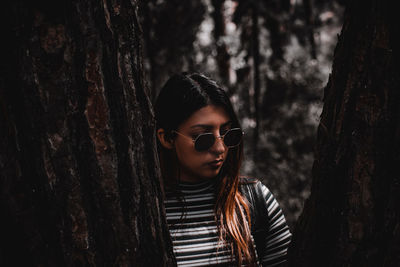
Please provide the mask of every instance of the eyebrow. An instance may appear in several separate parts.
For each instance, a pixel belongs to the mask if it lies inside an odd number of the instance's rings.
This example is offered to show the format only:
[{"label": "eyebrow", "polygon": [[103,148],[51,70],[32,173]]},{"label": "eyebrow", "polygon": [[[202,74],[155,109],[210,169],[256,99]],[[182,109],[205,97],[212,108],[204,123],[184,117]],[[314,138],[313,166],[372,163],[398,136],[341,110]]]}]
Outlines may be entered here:
[{"label": "eyebrow", "polygon": [[[201,124],[197,124],[192,126],[189,128],[194,128],[198,127],[206,129],[212,129],[213,127],[213,125]],[[223,127],[226,126],[233,123],[231,122],[233,121],[230,121],[226,122],[220,125],[222,126],[219,127]]]}]

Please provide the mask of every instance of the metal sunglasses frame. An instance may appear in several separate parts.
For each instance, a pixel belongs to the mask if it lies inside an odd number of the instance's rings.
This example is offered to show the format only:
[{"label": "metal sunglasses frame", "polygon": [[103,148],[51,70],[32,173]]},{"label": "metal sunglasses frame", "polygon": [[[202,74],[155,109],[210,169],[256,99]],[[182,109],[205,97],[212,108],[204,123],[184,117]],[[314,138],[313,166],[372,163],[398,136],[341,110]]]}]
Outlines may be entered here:
[{"label": "metal sunglasses frame", "polygon": [[[224,135],[216,136],[214,134],[210,133],[204,133],[200,134],[194,139],[189,136],[186,135],[174,130],[172,132],[176,133],[180,135],[193,141],[194,145],[195,144],[199,137],[206,135],[213,135],[215,139],[213,144],[208,148],[204,150],[200,150],[203,151],[205,151],[212,147],[214,145],[217,138],[221,139],[226,147],[231,148],[238,146],[239,146],[242,141],[242,138],[241,138],[240,142],[236,145],[232,146],[227,146],[224,141],[226,134],[233,130],[241,130],[241,128],[231,128],[233,129],[229,129]],[[243,137],[244,133],[245,134],[242,130],[242,137]]]}]

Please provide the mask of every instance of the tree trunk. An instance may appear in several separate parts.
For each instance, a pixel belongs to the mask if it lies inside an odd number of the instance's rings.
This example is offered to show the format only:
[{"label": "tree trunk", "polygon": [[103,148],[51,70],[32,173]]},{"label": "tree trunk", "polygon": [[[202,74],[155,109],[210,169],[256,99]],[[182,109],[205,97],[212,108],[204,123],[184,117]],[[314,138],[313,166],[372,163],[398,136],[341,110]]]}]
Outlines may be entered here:
[{"label": "tree trunk", "polygon": [[0,83],[0,166],[1,229],[0,266],[165,266],[174,264],[172,248],[164,215],[154,134],[154,119],[144,82],[141,49],[142,32],[137,22],[136,1],[73,1],[9,1],[3,3],[2,32],[7,47],[2,52]]},{"label": "tree trunk", "polygon": [[211,3],[214,9],[211,15],[214,23],[213,36],[215,43],[217,55],[216,58],[218,69],[221,80],[225,85],[230,86],[231,79],[230,78],[230,72],[231,68],[230,61],[230,55],[226,43],[223,38],[225,36],[226,32],[224,12],[224,0],[212,0]]},{"label": "tree trunk", "polygon": [[[253,147],[254,151],[257,151],[259,137],[260,117],[259,107],[260,95],[260,62],[259,39],[259,25],[258,21],[259,17],[258,11],[259,7],[259,3],[256,1],[254,1],[252,7],[252,47],[253,69],[253,79],[254,93],[253,97],[254,101],[254,114],[253,116],[255,120],[255,124],[253,136]],[[256,153],[253,154],[256,155]]]},{"label": "tree trunk", "polygon": [[311,56],[313,59],[317,59],[316,42],[315,44],[314,33],[314,27],[315,29],[314,23],[313,0],[305,0],[303,6],[304,4],[304,8],[306,27],[307,36],[310,44],[310,52]]},{"label": "tree trunk", "polygon": [[152,89],[152,98],[155,99],[159,91],[171,75],[177,73],[199,71],[193,69],[194,61],[192,56],[196,54],[195,45],[200,27],[206,13],[206,4],[202,1],[192,1],[170,0],[166,1],[150,0],[146,0],[141,3],[143,12],[138,13],[142,20],[143,26],[146,30],[145,45],[148,75]]},{"label": "tree trunk", "polygon": [[397,13],[394,2],[385,2],[374,0],[348,2],[344,24],[335,53],[332,75],[325,89],[324,104],[316,148],[311,195],[307,201],[294,233],[292,245],[289,252],[291,266],[398,266],[400,259],[400,116],[399,42],[396,44],[399,31],[399,25],[396,19]]}]

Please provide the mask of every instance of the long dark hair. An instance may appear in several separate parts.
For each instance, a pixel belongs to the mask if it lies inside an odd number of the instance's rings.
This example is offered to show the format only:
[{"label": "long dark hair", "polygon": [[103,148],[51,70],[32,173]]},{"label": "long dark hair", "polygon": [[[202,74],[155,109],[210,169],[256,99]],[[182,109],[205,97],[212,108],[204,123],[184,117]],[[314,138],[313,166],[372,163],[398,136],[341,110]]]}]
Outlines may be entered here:
[{"label": "long dark hair", "polygon": [[[225,92],[216,82],[201,74],[178,74],[174,75],[169,79],[161,90],[155,104],[155,112],[157,129],[164,129],[166,138],[170,139],[174,138],[173,131],[178,129],[179,125],[191,116],[196,111],[208,105],[213,105],[221,107],[227,112],[232,122],[232,128],[240,127],[240,125],[229,98]],[[239,171],[243,156],[243,145],[242,142],[239,146],[229,149],[227,157],[218,176],[218,180],[216,190],[216,198],[215,211],[219,232],[220,239],[224,240],[229,244],[239,267],[244,263],[249,266],[253,265],[256,260],[254,247],[251,239],[250,224],[250,215],[248,206],[239,191]],[[164,148],[159,144],[159,156],[163,180],[166,187],[171,187],[178,182],[179,177],[177,160],[173,151]]]}]

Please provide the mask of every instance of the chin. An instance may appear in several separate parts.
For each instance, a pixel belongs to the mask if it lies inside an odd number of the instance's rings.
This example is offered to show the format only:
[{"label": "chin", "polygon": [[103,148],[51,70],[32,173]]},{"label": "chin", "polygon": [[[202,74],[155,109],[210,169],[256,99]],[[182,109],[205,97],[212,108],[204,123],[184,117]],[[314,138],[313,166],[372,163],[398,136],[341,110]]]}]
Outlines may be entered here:
[{"label": "chin", "polygon": [[217,176],[217,174],[218,176],[221,170],[221,168],[219,168],[219,169],[211,171],[207,176],[209,178],[213,178]]}]

